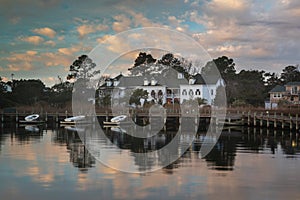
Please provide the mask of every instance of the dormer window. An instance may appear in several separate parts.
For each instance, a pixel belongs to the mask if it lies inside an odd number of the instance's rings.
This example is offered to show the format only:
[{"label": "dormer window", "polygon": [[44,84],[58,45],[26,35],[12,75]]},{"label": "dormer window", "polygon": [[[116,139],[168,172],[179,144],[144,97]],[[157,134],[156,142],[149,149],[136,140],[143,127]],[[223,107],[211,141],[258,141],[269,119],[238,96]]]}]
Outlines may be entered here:
[{"label": "dormer window", "polygon": [[114,80],[114,83],[113,84],[115,87],[118,86],[119,82],[120,81]]},{"label": "dormer window", "polygon": [[195,79],[191,78],[190,80],[189,78],[189,84],[192,85],[195,83]]},{"label": "dormer window", "polygon": [[157,82],[153,77],[151,80],[151,85],[153,85],[153,86],[157,84]]},{"label": "dormer window", "polygon": [[147,78],[144,79],[144,84],[145,86],[149,85],[149,82]]},{"label": "dormer window", "polygon": [[112,84],[112,83],[109,79],[106,83],[109,88]]},{"label": "dormer window", "polygon": [[183,73],[178,73],[178,79],[183,79],[184,78]]}]

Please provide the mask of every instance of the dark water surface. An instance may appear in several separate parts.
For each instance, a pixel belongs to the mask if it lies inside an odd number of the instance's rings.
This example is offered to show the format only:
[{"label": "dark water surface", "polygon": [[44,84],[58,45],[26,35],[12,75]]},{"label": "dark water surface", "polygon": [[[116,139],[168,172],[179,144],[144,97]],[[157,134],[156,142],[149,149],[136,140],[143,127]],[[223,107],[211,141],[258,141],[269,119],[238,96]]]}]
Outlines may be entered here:
[{"label": "dark water surface", "polygon": [[[165,168],[151,173],[143,174],[133,174],[116,171],[105,166],[96,160],[85,148],[76,132],[62,128],[28,127],[17,127],[13,125],[2,125],[0,136],[0,195],[1,199],[83,199],[191,199],[300,199],[300,141],[296,133],[256,129],[247,129],[224,132],[211,152],[203,160],[199,156],[199,151],[201,144],[201,140],[196,141],[191,147],[179,160]],[[171,133],[162,133],[154,140],[139,142],[127,137],[122,133],[108,131],[111,141],[121,147],[129,155],[133,151],[157,149],[167,143]],[[126,162],[126,160],[111,160],[116,163]],[[137,161],[137,167],[141,167]]]}]

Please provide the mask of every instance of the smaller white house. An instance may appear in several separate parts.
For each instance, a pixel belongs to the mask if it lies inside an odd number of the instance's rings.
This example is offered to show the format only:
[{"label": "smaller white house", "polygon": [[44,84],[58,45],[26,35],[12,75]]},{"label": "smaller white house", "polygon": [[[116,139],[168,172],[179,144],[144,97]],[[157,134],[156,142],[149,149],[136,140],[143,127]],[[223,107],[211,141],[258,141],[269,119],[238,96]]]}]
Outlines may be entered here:
[{"label": "smaller white house", "polygon": [[215,76],[209,76],[203,77],[202,75],[198,74],[188,80],[190,81],[186,84],[180,85],[180,103],[184,103],[184,100],[188,100],[198,98],[206,99],[207,100],[207,104],[212,105],[214,100],[216,96],[216,92],[218,87],[221,86],[225,87],[225,83],[223,79],[219,77]]},{"label": "smaller white house", "polygon": [[225,86],[225,81],[221,78],[215,77],[209,76],[211,77],[206,77],[205,80],[201,74],[198,74],[193,77],[190,78],[188,84],[186,84],[180,85],[180,103],[183,103],[185,99],[186,100],[198,98],[206,99],[207,103],[207,104],[212,105],[215,98],[216,97],[217,89],[220,86]]}]

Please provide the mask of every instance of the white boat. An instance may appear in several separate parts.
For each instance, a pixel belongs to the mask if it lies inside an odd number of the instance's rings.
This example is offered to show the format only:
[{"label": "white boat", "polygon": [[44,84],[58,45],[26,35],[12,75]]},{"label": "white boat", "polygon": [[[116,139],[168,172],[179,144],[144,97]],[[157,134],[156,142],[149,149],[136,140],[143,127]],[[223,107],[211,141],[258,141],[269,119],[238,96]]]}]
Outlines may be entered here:
[{"label": "white boat", "polygon": [[123,129],[119,127],[112,127],[111,130],[112,131],[120,133],[126,133],[126,130]]},{"label": "white boat", "polygon": [[83,115],[79,115],[81,116],[77,116],[66,118],[63,120],[66,122],[79,121],[85,119],[85,116]]},{"label": "white boat", "polygon": [[77,128],[74,126],[65,126],[64,128],[67,130],[75,132],[82,132],[85,130],[82,128]]},{"label": "white boat", "polygon": [[119,116],[113,117],[110,121],[115,123],[123,121],[128,117],[125,115],[121,115]]},{"label": "white boat", "polygon": [[39,117],[39,115],[37,114],[33,114],[25,117],[25,121],[30,122],[38,119]]},{"label": "white boat", "polygon": [[39,132],[39,128],[36,126],[27,125],[26,127],[25,125],[25,130],[29,132]]},{"label": "white boat", "polygon": [[24,118],[24,120],[20,120],[19,123],[22,124],[41,124],[45,122],[46,121],[38,120],[39,116],[38,114],[31,114],[33,115],[29,115]]}]

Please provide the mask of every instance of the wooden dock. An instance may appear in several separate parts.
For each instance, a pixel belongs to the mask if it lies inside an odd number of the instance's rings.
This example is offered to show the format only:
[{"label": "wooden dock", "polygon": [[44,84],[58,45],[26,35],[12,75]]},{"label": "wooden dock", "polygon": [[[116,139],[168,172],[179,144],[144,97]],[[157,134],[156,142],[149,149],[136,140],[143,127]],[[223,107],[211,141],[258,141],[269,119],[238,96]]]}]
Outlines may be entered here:
[{"label": "wooden dock", "polygon": [[[195,125],[199,126],[199,122],[203,122],[206,124],[212,123],[216,125],[233,126],[263,127],[270,128],[279,129],[300,130],[300,120],[298,114],[294,114],[272,111],[274,112],[264,111],[233,111],[228,109],[226,113],[222,109],[218,115],[219,110],[215,110],[212,114],[210,110],[203,110],[199,109],[198,113],[194,111],[188,112],[193,114],[186,115],[178,110],[170,110],[166,110],[164,121],[167,125],[168,121],[172,121],[171,125],[172,124],[180,124],[183,117],[184,118],[193,118]],[[119,112],[113,113],[108,111],[98,112],[96,116],[91,116],[97,118],[100,123],[106,122],[106,126],[112,117],[123,114],[130,115],[135,123],[142,121],[142,123],[149,121],[149,115],[154,118],[162,118],[161,113],[157,113],[157,115],[154,113],[148,114],[150,113],[146,111],[140,110],[137,112],[132,112],[129,114],[128,112],[120,110]],[[49,113],[45,112],[43,113],[38,113],[40,116],[39,120],[48,123],[59,124],[64,121],[65,118],[73,116],[69,113]],[[28,115],[33,113],[1,113],[0,120],[1,123],[19,123]]]}]

